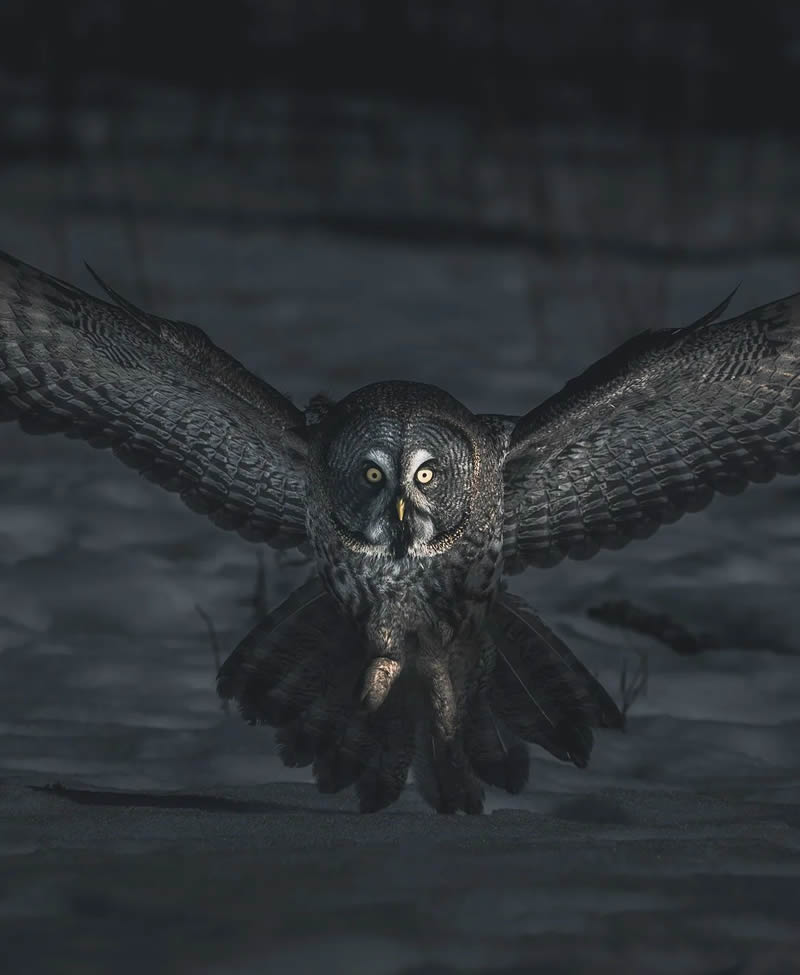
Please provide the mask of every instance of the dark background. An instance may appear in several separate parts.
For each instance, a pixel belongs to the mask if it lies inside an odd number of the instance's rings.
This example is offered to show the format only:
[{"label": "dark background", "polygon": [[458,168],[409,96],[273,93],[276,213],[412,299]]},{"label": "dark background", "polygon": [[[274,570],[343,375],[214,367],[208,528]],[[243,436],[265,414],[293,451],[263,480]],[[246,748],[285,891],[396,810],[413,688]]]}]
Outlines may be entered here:
[{"label": "dark background", "polygon": [[[352,0],[330,3],[235,0],[222,6],[148,0],[51,4],[42,0],[5,0],[0,6],[0,164],[9,215],[46,211],[59,271],[81,263],[66,228],[71,214],[115,219],[127,243],[126,263],[138,299],[157,299],[142,251],[146,228],[157,222],[218,228],[234,236],[266,230],[326,232],[424,246],[479,246],[495,252],[517,248],[556,273],[593,261],[601,281],[592,293],[605,344],[642,326],[643,307],[673,301],[671,270],[718,269],[725,288],[760,259],[792,260],[800,248],[797,151],[800,14],[794,4],[767,0],[759,4],[545,0],[380,3]],[[539,354],[552,354],[548,293],[530,270],[523,275]],[[605,274],[608,260],[642,269],[633,285],[620,270]]]},{"label": "dark background", "polygon": [[[511,588],[532,603],[622,703],[638,679],[626,734],[599,733],[590,769],[579,772],[533,750],[531,787],[519,798],[490,791],[481,819],[434,817],[409,787],[392,810],[359,818],[352,795],[318,796],[307,772],[283,769],[266,730],[249,728],[214,697],[215,654],[197,606],[212,620],[223,655],[246,633],[260,604],[280,601],[306,571],[266,549],[257,589],[257,548],[219,530],[103,453],[59,437],[35,438],[0,427],[0,967],[39,972],[276,972],[385,973],[526,972],[772,975],[800,971],[800,736],[797,582],[800,577],[800,485],[787,477],[724,500],[622,551],[513,578]],[[689,323],[739,285],[732,313],[800,288],[800,10],[795,3],[539,2],[245,2],[216,5],[125,0],[79,4],[0,0],[0,248],[96,293],[85,258],[120,292],[155,312],[191,321],[300,404],[322,389],[337,397],[378,378],[412,378],[444,386],[475,410],[522,413],[631,332]],[[587,615],[590,607],[623,598],[709,638],[715,648],[689,654]]]},{"label": "dark background", "polygon": [[800,79],[796,31],[799,17],[795,5],[777,0],[723,7],[713,1],[613,0],[599,4],[587,1],[449,0],[381,4],[363,0],[304,2],[233,0],[224,6],[133,0],[70,4],[6,0],[0,15],[0,53],[10,74],[35,85],[37,96],[51,112],[50,149],[61,154],[70,151],[69,112],[86,104],[116,109],[138,85],[167,83],[194,92],[206,105],[221,95],[242,106],[256,92],[286,92],[300,105],[306,100],[324,100],[332,106],[348,98],[390,98],[412,108],[462,113],[477,125],[564,123],[628,123],[655,132],[665,129],[752,133],[795,130],[797,117],[790,97]]},{"label": "dark background", "polygon": [[[271,220],[401,238],[525,244],[551,257],[597,249],[635,252],[646,240],[616,239],[613,219],[580,233],[560,224],[550,182],[555,166],[585,185],[587,168],[596,183],[606,170],[636,184],[645,169],[660,169],[666,198],[697,195],[756,194],[763,164],[757,145],[765,140],[782,156],[797,137],[800,49],[797,5],[777,0],[723,6],[713,2],[526,0],[382,3],[358,0],[325,3],[234,0],[224,5],[144,0],[51,4],[42,0],[5,0],[0,7],[0,158],[7,166],[44,158],[89,166],[81,189],[92,205],[100,206],[92,164],[122,181],[132,167],[142,176],[159,159],[163,177],[200,160],[214,171],[215,199],[196,200],[185,185],[179,200],[171,187],[149,194],[147,211],[169,207],[174,218],[201,220],[211,211],[238,225],[260,226]],[[642,259],[737,259],[757,253],[760,241],[727,239],[710,252],[675,238],[643,250]],[[793,237],[780,225],[762,245],[768,250],[796,246]],[[117,205],[145,216],[143,202],[117,186]],[[727,180],[712,157],[720,138],[729,149]],[[652,227],[667,217],[651,211],[639,216]]]}]

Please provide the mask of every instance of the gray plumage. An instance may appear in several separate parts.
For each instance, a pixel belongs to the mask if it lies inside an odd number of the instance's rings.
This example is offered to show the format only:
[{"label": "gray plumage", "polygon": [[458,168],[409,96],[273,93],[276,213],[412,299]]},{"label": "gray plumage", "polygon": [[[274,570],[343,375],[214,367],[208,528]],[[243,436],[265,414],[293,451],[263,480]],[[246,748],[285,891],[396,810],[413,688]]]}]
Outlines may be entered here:
[{"label": "gray plumage", "polygon": [[194,326],[145,313],[106,288],[112,302],[102,301],[5,255],[0,258],[0,420],[16,420],[31,433],[61,432],[106,448],[221,526],[277,547],[304,546],[313,553],[317,574],[244,638],[219,671],[218,693],[237,701],[245,719],[276,726],[279,751],[287,765],[310,766],[321,791],[355,786],[362,811],[381,809],[399,796],[412,764],[420,793],[440,812],[482,811],[484,782],[516,793],[528,778],[528,742],[583,767],[589,759],[593,727],[620,727],[623,719],[613,701],[555,634],[500,582],[502,574],[619,547],[707,504],[715,492],[733,493],[751,482],[800,471],[800,298],[792,297],[721,322],[726,302],[692,326],[637,335],[522,418],[476,414],[435,386],[395,381],[369,385],[334,404],[317,397],[305,412],[227,355]]}]

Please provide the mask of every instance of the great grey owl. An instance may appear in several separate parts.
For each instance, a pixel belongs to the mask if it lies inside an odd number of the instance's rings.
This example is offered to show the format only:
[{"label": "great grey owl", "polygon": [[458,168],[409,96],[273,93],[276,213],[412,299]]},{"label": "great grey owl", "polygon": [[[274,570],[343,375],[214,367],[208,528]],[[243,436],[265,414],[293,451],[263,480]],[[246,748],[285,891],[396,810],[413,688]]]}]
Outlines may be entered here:
[{"label": "great grey owl", "polygon": [[354,784],[364,812],[380,809],[398,798],[412,765],[424,799],[441,812],[481,812],[484,781],[516,793],[527,781],[529,741],[583,767],[592,747],[592,726],[620,727],[622,718],[612,699],[558,638],[500,582],[503,574],[617,548],[709,503],[715,491],[737,493],[749,482],[800,471],[800,297],[788,298],[721,322],[726,302],[688,328],[644,332],[625,343],[523,417],[477,415],[437,387],[400,381],[371,384],[334,403],[317,397],[305,413],[215,345],[196,327],[143,312],[101,284],[112,301],[102,301],[5,255],[0,261],[0,420],[15,420],[30,433],[62,432],[106,448],[222,527],[277,547],[305,546],[312,552],[317,574],[255,628],[233,652],[218,673],[219,694],[236,700],[245,719],[275,725],[282,758],[291,766],[311,765],[320,790],[334,791]]}]

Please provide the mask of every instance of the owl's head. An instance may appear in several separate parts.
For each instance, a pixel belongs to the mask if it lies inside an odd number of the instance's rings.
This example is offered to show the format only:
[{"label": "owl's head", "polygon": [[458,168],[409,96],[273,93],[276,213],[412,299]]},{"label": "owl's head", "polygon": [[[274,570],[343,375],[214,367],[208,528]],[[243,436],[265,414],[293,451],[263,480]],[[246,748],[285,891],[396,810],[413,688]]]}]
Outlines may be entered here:
[{"label": "owl's head", "polygon": [[340,539],[353,550],[396,557],[436,555],[450,548],[463,533],[480,499],[483,461],[480,436],[476,434],[477,420],[462,404],[437,387],[397,381],[372,384],[350,394],[333,409],[326,420],[315,453],[325,503]]}]

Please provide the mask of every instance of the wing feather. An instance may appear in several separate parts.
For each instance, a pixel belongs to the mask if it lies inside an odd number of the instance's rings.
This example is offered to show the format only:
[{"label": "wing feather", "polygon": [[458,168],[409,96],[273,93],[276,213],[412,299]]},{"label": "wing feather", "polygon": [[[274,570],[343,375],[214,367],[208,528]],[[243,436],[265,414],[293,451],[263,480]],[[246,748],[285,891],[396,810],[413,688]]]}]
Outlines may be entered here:
[{"label": "wing feather", "polygon": [[800,472],[800,296],[794,295],[725,321],[716,321],[729,299],[690,327],[640,333],[564,386],[563,390],[518,420],[511,434],[505,468],[505,551],[507,572],[521,571],[526,565],[549,566],[565,557],[589,558],[602,548],[618,548],[708,504],[716,492],[734,495],[751,483]]},{"label": "wing feather", "polygon": [[177,492],[191,509],[207,515],[219,526],[235,530],[250,539],[284,547],[301,544],[305,538],[303,413],[274,388],[264,383],[216,345],[196,326],[144,313],[95,278],[116,304],[95,297],[0,252],[0,421],[16,420],[24,431],[35,434],[60,433],[87,440],[93,447],[110,448],[119,459],[170,491]]}]

